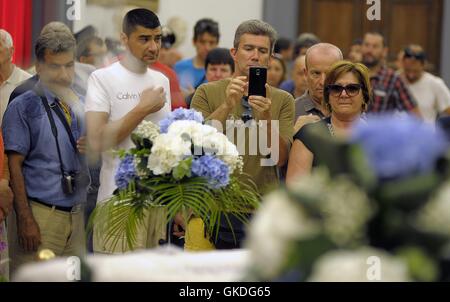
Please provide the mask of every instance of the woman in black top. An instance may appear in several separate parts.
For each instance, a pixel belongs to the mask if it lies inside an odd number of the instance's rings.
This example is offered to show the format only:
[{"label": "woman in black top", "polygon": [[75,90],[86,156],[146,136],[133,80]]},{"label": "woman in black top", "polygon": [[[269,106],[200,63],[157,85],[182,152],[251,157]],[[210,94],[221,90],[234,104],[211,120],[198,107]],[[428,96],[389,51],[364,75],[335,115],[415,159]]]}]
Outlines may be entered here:
[{"label": "woman in black top", "polygon": [[360,119],[361,114],[366,111],[370,101],[371,89],[368,69],[364,65],[347,61],[340,61],[333,65],[328,72],[324,84],[324,102],[326,107],[332,115],[328,118],[315,123],[305,125],[295,134],[292,148],[290,152],[287,176],[286,180],[288,184],[300,176],[311,172],[312,167],[316,165],[313,155],[317,152],[318,144],[313,144],[314,134],[320,131],[331,137],[347,137],[351,124]]}]

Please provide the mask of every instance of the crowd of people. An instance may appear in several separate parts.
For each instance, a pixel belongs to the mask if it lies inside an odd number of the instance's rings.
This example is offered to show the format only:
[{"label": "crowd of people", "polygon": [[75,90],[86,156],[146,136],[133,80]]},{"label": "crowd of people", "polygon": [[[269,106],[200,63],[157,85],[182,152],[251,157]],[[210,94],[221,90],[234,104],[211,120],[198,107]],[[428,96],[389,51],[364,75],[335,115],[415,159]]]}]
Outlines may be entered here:
[{"label": "crowd of people", "polygon": [[[267,140],[269,147],[278,152],[270,166],[261,164],[268,154],[243,152],[244,172],[250,175],[260,193],[265,194],[285,181],[288,185],[317,166],[315,144],[311,144],[311,129],[321,128],[332,137],[346,138],[353,123],[363,120],[371,113],[413,114],[431,124],[450,113],[450,91],[442,79],[426,71],[426,53],[420,45],[406,45],[401,58],[401,68],[394,70],[387,66],[387,46],[383,34],[368,31],[345,55],[337,46],[322,41],[311,33],[302,34],[295,42],[278,36],[271,24],[258,20],[243,21],[236,30],[233,44],[228,48],[219,48],[220,28],[216,20],[202,19],[195,24],[193,42],[196,52],[194,57],[175,61],[171,51],[176,37],[169,28],[162,26],[156,14],[146,9],[133,9],[125,15],[120,40],[122,46],[102,40],[94,29],[75,34],[63,23],[51,22],[43,28],[35,44],[36,63],[33,69],[25,71],[12,63],[14,48],[12,37],[0,28],[0,214],[0,275],[7,276],[23,264],[36,260],[38,251],[49,249],[59,256],[83,256],[88,252],[106,253],[121,252],[108,250],[101,235],[86,239],[85,224],[95,205],[112,195],[115,190],[114,174],[118,166],[118,158],[109,150],[132,148],[131,133],[144,119],[157,123],[175,108],[190,108],[201,112],[207,121],[219,121],[226,129],[227,121],[266,122],[265,127],[256,126],[256,132],[246,131],[243,139],[248,149],[255,136]],[[255,66],[267,67],[266,95],[248,95],[249,68]],[[176,237],[182,237],[186,223],[179,216],[173,223]],[[153,246],[173,235],[154,233]],[[184,244],[180,238],[172,238],[175,243]],[[241,247],[239,242],[227,248]],[[236,229],[244,227],[236,223]]]}]

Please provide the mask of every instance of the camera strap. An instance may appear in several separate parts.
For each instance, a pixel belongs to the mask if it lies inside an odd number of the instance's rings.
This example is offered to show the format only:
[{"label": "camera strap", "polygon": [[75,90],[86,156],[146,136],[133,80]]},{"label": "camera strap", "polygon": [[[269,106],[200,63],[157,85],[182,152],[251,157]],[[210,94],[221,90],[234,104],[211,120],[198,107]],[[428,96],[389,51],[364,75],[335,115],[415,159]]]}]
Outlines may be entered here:
[{"label": "camera strap", "polygon": [[[60,161],[60,165],[61,175],[64,176],[64,171],[63,164],[60,147],[58,139],[58,132],[55,121],[51,112],[50,106],[48,103],[47,99],[44,95],[43,91],[35,86],[34,90],[40,98],[46,111],[51,127],[52,133],[55,139],[59,161]],[[78,153],[75,140],[70,129],[66,119],[61,111],[55,101],[52,106],[52,108],[55,112],[63,124],[65,128],[68,133],[71,143],[76,153]]]}]

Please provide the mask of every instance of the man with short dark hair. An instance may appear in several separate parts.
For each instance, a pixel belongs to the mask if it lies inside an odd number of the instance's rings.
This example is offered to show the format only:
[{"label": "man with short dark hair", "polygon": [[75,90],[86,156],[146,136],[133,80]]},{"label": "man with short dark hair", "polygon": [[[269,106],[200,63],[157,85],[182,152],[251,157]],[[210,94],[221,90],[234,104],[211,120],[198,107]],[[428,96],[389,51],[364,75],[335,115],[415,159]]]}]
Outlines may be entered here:
[{"label": "man with short dark hair", "polygon": [[293,59],[293,52],[294,50],[292,42],[290,39],[282,37],[278,38],[274,46],[274,53],[279,54],[281,56],[285,63],[287,63]]},{"label": "man with short dark hair", "polygon": [[[215,48],[209,52],[206,58],[205,63],[205,76],[208,83],[211,82],[220,80],[231,77],[234,72],[234,62],[229,49],[225,48]],[[189,107],[195,92],[186,98],[186,101]]]},{"label": "man with short dark hair", "polygon": [[104,63],[104,59],[107,54],[107,48],[105,43],[100,37],[96,36],[90,36],[80,41],[77,46],[77,60],[81,63],[88,64],[93,66],[97,68],[103,67]]},{"label": "man with short dark hair", "polygon": [[[94,152],[102,152],[102,164],[98,197],[98,202],[102,202],[112,196],[116,188],[114,177],[120,159],[107,151],[112,148],[119,149],[128,149],[134,147],[130,137],[133,130],[144,120],[149,120],[156,123],[165,118],[171,111],[169,80],[162,73],[147,68],[156,61],[161,47],[162,32],[158,17],[152,11],[145,9],[135,9],[128,12],[124,18],[121,39],[127,49],[122,60],[102,69],[93,72],[88,82],[88,89],[86,99],[86,116],[88,140]],[[138,242],[145,245],[141,248],[157,246],[160,239],[165,239],[165,216],[160,212],[155,218],[160,220],[150,222],[151,226],[155,228],[154,237],[145,242]],[[106,253],[117,252],[123,252],[123,250],[112,250],[110,245],[101,236],[96,238],[94,233],[94,251]],[[163,224],[163,229],[156,229]],[[121,243],[117,247],[121,249]]]},{"label": "man with short dark hair", "polygon": [[226,78],[231,77],[234,72],[234,62],[229,49],[225,48],[218,48],[211,50],[208,54],[206,58],[205,63],[206,81],[211,82],[221,80]]},{"label": "man with short dark hair", "polygon": [[370,72],[370,78],[373,91],[373,101],[369,107],[369,112],[404,111],[413,113],[420,117],[421,115],[418,109],[416,100],[414,99],[403,80],[391,69],[385,65],[385,61],[388,51],[383,35],[377,32],[369,32],[364,35],[363,43],[361,48],[362,56],[362,63],[368,67]]},{"label": "man with short dark hair", "polygon": [[178,76],[182,90],[188,95],[194,91],[197,87],[206,82],[205,73],[205,63],[206,57],[210,50],[216,48],[219,42],[220,36],[218,23],[210,19],[204,18],[206,19],[201,19],[195,24],[194,29],[193,43],[196,50],[196,56],[192,58],[179,61],[175,64],[174,68]]},{"label": "man with short dark hair", "polygon": [[36,43],[35,50],[37,60],[36,69],[39,79],[34,88],[20,95],[7,108],[3,123],[3,133],[5,148],[9,158],[9,166],[11,177],[11,185],[15,196],[14,201],[15,215],[10,215],[10,255],[12,259],[11,266],[13,270],[22,264],[36,259],[36,252],[43,249],[49,249],[58,256],[82,256],[85,251],[85,239],[82,205],[86,199],[86,190],[88,182],[87,167],[83,154],[85,150],[83,106],[78,95],[74,92],[71,86],[74,78],[75,48],[75,40],[70,31],[50,31],[40,35]]}]

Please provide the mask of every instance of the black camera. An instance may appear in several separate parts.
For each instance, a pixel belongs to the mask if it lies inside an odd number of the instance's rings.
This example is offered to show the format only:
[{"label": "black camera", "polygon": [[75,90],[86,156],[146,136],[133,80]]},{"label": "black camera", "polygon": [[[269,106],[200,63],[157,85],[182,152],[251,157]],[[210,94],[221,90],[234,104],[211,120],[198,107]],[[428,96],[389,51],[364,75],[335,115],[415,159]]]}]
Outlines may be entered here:
[{"label": "black camera", "polygon": [[243,97],[241,103],[244,108],[244,111],[241,116],[241,120],[245,123],[248,121],[253,119],[253,116],[252,109],[249,103],[248,102],[248,97]]},{"label": "black camera", "polygon": [[64,172],[64,174],[62,178],[62,184],[63,192],[67,195],[71,195],[75,193],[76,187],[76,183],[77,173],[73,172],[68,172],[70,173]]}]

